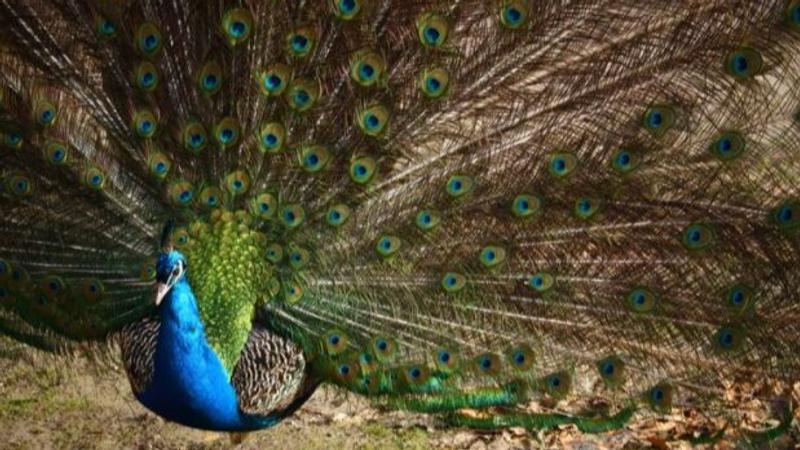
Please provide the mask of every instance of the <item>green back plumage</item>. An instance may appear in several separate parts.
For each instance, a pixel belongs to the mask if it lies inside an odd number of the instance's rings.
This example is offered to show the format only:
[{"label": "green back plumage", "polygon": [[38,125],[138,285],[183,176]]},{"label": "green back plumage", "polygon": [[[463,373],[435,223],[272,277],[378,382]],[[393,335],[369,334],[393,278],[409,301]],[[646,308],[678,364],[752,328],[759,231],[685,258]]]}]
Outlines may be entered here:
[{"label": "green back plumage", "polygon": [[673,407],[702,407],[735,423],[742,419],[722,393],[732,385],[771,382],[776,395],[799,375],[800,242],[800,3],[794,1],[704,3],[491,1],[153,2],[11,2],[0,6],[6,28],[0,42],[3,185],[0,230],[0,330],[41,347],[64,345],[60,337],[99,339],[152,310],[150,289],[158,230],[172,216],[182,225],[172,239],[189,257],[189,274],[211,342],[231,371],[256,316],[267,317],[272,329],[302,345],[316,376],[397,407],[436,412],[523,405],[530,399],[602,399],[614,412],[601,419],[578,415],[563,401],[541,416],[513,412],[482,418],[451,416],[452,423],[473,426],[550,426],[571,422],[588,431],[620,426],[636,411],[668,412]]}]

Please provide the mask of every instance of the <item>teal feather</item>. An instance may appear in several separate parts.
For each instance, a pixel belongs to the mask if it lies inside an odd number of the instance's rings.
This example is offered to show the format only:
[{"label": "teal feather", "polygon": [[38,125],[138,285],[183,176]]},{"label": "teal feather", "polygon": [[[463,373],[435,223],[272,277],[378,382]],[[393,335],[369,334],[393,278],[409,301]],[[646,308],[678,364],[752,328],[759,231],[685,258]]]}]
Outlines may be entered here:
[{"label": "teal feather", "polygon": [[[786,0],[683,3],[652,1],[331,0],[323,2],[56,2],[14,0],[0,4],[0,262],[0,333],[50,352],[72,352],[82,341],[119,342],[136,393],[153,383],[153,343],[132,330],[150,330],[157,311],[151,285],[167,280],[156,262],[167,249],[186,255],[189,285],[205,332],[202,345],[215,353],[244,414],[280,418],[297,409],[319,383],[333,384],[389,407],[440,414],[446,424],[482,428],[575,426],[595,433],[678,411],[702,411],[714,436],[764,439],[787,431],[786,421],[760,436],[744,430],[749,414],[728,395],[730,388],[747,390],[764,411],[800,377],[800,119],[800,1]],[[171,410],[164,415],[211,428],[218,427]],[[241,356],[264,348],[269,367]],[[290,365],[295,378],[279,378]]]}]

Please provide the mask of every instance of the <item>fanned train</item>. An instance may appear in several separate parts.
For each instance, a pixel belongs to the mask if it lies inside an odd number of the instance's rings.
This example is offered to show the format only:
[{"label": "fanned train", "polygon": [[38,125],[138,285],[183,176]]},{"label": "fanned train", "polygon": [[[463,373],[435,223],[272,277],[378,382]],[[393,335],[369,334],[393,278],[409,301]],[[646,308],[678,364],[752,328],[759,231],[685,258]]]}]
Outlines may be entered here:
[{"label": "fanned train", "polygon": [[[643,417],[694,410],[716,425],[694,439],[769,439],[788,431],[798,398],[791,385],[800,379],[800,1],[500,0],[167,1],[163,0],[2,0],[0,9],[0,333],[56,354],[106,346],[120,349],[135,397],[168,420],[208,430],[251,430],[271,426],[296,410],[324,382],[370,398],[385,407],[432,413],[450,426],[546,428],[569,423],[588,433],[620,428]],[[757,399],[777,425],[755,432],[739,406],[736,392]]]}]

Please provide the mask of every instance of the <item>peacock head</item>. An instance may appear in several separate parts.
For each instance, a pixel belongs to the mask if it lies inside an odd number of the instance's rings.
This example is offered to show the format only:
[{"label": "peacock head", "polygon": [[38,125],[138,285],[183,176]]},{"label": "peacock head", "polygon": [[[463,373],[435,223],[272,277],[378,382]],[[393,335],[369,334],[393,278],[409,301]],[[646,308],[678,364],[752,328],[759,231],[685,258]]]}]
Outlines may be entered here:
[{"label": "peacock head", "polygon": [[158,307],[173,287],[186,276],[186,270],[187,266],[186,257],[180,252],[172,248],[171,242],[170,238],[175,226],[174,221],[170,220],[163,228],[161,242],[161,252],[156,267],[156,294],[155,303]]},{"label": "peacock head", "polygon": [[173,287],[186,276],[187,265],[185,256],[177,250],[170,250],[160,254],[156,267],[156,296],[155,303],[158,306]]}]

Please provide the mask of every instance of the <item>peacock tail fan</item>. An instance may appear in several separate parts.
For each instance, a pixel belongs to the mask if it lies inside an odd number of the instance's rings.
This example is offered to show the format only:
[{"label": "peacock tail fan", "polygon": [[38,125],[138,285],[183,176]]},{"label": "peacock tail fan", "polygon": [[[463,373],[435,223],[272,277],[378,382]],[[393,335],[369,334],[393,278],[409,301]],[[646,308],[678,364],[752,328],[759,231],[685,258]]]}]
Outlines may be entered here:
[{"label": "peacock tail fan", "polygon": [[[636,416],[697,409],[737,430],[745,417],[731,391],[744,390],[763,400],[788,394],[800,375],[800,8],[798,0],[675,2],[651,1],[428,0],[238,1],[11,1],[0,2],[0,176],[0,332],[49,351],[76,341],[104,341],[126,325],[152,313],[158,236],[165,221],[176,219],[171,244],[184,253],[209,339],[228,371],[236,364],[255,317],[301,346],[315,376],[391,407],[442,414],[450,424],[484,428],[519,426],[534,428],[571,423],[588,432],[620,427]],[[523,410],[532,399],[544,406],[539,416]],[[482,410],[478,416],[459,414],[462,409]]]}]

